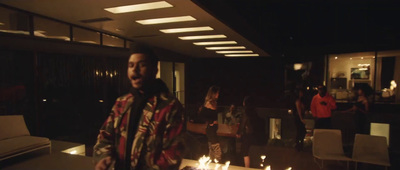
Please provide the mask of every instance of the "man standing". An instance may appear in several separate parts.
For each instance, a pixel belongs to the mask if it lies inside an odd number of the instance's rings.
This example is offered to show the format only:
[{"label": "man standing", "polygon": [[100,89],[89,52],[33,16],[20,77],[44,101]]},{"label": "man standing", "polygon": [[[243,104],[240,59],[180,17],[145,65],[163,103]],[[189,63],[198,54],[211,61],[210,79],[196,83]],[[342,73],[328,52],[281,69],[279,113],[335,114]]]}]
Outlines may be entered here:
[{"label": "man standing", "polygon": [[329,129],[332,127],[331,124],[331,110],[337,109],[336,108],[336,103],[334,98],[327,93],[327,90],[325,86],[318,86],[318,94],[315,95],[312,100],[311,105],[311,111],[315,120],[315,124],[314,129]]},{"label": "man standing", "polygon": [[132,49],[131,55],[128,62],[127,74],[132,86],[130,93],[120,97],[116,101],[109,116],[101,127],[93,153],[95,164],[95,169],[134,169],[138,170],[145,169],[178,169],[182,159],[183,143],[181,136],[183,129],[184,118],[182,105],[168,90],[165,84],[161,80],[156,79],[158,58],[149,47],[136,45]]}]

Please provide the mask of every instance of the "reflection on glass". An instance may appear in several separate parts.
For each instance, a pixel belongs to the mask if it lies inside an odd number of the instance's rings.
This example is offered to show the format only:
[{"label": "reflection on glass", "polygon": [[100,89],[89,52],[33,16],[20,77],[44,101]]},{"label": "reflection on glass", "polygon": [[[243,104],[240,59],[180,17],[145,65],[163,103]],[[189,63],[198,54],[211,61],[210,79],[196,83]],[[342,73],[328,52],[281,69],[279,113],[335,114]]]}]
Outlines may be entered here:
[{"label": "reflection on glass", "polygon": [[106,34],[103,34],[103,45],[107,46],[118,47],[124,47],[124,40],[119,38],[118,37]]},{"label": "reflection on glass", "polygon": [[377,77],[376,79],[376,83],[375,102],[388,102],[390,103],[395,102],[400,102],[399,100],[400,98],[395,96],[400,96],[400,90],[397,89],[397,83],[400,82],[400,51],[384,51],[378,52],[377,59],[377,69],[376,73]]},{"label": "reflection on glass", "polygon": [[368,85],[373,88],[374,86],[375,56],[375,52],[364,52],[362,53],[336,54],[329,55],[329,73],[328,82],[327,86],[331,95],[336,98],[337,102],[346,102],[354,98],[355,94],[354,89],[359,87]]},{"label": "reflection on glass", "polygon": [[47,38],[58,39],[68,41],[70,41],[70,35],[69,26],[66,24],[47,19],[35,16],[34,19],[34,30],[35,36]]},{"label": "reflection on glass", "polygon": [[175,94],[179,101],[183,104],[185,103],[185,64],[183,63],[175,63],[175,78],[176,90]]},{"label": "reflection on glass", "polygon": [[12,33],[19,34],[29,35],[29,16],[26,14],[16,11],[0,7],[0,32]]},{"label": "reflection on glass", "polygon": [[174,73],[173,68],[173,62],[160,61],[160,66],[159,70],[160,74],[160,79],[164,81],[165,82],[167,86],[170,91],[173,91],[173,73]]},{"label": "reflection on glass", "polygon": [[270,118],[270,130],[269,135],[270,133],[270,139],[281,139],[281,119],[277,118]]},{"label": "reflection on glass", "polygon": [[100,44],[100,33],[98,32],[93,31],[76,27],[73,27],[73,41],[77,42],[93,44]]}]

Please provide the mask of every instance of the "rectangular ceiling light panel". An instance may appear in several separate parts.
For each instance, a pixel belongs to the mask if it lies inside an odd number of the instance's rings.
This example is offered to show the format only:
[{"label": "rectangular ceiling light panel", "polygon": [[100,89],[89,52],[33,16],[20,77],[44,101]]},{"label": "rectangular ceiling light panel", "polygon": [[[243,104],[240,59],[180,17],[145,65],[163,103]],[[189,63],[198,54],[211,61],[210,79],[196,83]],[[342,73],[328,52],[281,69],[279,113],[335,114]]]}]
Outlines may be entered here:
[{"label": "rectangular ceiling light panel", "polygon": [[179,37],[179,39],[184,40],[192,40],[207,39],[223,38],[228,38],[225,35],[221,34],[217,35],[205,35],[191,36],[187,36]]},{"label": "rectangular ceiling light panel", "polygon": [[216,53],[221,54],[227,54],[242,53],[253,53],[253,51],[249,50],[243,50],[241,51],[216,51]]},{"label": "rectangular ceiling light panel", "polygon": [[230,44],[237,44],[237,42],[235,41],[213,41],[209,42],[195,42],[192,44],[201,46],[206,45],[215,45]]},{"label": "rectangular ceiling light panel", "polygon": [[259,56],[259,54],[227,54],[224,56],[229,57],[250,57]]},{"label": "rectangular ceiling light panel", "polygon": [[224,50],[239,49],[246,49],[246,47],[242,46],[223,46],[219,47],[206,47],[207,50]]},{"label": "rectangular ceiling light panel", "polygon": [[115,14],[124,13],[141,11],[157,9],[173,7],[172,5],[165,1],[157,1],[159,2],[154,2],[146,3],[131,5],[121,6],[109,8],[105,8],[104,10],[108,11]]},{"label": "rectangular ceiling light panel", "polygon": [[214,30],[214,29],[208,26],[203,26],[205,27],[193,27],[181,28],[165,29],[160,30],[161,32],[166,33],[178,33],[189,32],[206,31],[210,31]]},{"label": "rectangular ceiling light panel", "polygon": [[191,16],[180,16],[178,17],[174,17],[158,18],[154,19],[138,20],[135,22],[145,25],[161,24],[168,23],[182,22],[189,21],[195,21],[196,19]]}]

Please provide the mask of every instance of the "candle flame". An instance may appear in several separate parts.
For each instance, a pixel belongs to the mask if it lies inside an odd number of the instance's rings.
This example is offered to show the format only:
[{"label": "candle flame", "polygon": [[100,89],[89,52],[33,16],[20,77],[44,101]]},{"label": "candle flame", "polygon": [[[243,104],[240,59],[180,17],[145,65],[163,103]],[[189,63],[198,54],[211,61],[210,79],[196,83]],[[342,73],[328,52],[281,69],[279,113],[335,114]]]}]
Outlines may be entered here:
[{"label": "candle flame", "polygon": [[198,161],[199,161],[199,164],[198,169],[209,169],[208,166],[210,162],[211,162],[210,157],[206,157],[204,154]]},{"label": "candle flame", "polygon": [[211,159],[207,161],[206,166],[207,167],[209,167],[209,164],[213,161]]},{"label": "candle flame", "polygon": [[[212,159],[210,159],[210,157],[203,155],[203,156],[199,158],[198,163],[199,161],[199,164],[197,168],[198,169],[210,169],[209,166],[211,162],[212,164]],[[221,166],[222,165],[217,163],[220,162],[216,159],[214,159],[215,165],[214,170],[218,170]],[[222,170],[227,170],[230,164],[230,161],[228,161],[225,163],[226,164],[222,166]]]},{"label": "candle flame", "polygon": [[269,164],[265,169],[266,170],[271,170],[271,168]]},{"label": "candle flame", "polygon": [[266,155],[261,155],[261,159],[264,160],[266,157]]},{"label": "candle flame", "polygon": [[284,170],[292,170],[292,167],[289,167]]},{"label": "candle flame", "polygon": [[228,160],[222,168],[223,170],[227,170],[230,164],[230,160],[229,162]]},{"label": "candle flame", "polygon": [[220,164],[216,164],[214,170],[218,170],[221,165]]}]

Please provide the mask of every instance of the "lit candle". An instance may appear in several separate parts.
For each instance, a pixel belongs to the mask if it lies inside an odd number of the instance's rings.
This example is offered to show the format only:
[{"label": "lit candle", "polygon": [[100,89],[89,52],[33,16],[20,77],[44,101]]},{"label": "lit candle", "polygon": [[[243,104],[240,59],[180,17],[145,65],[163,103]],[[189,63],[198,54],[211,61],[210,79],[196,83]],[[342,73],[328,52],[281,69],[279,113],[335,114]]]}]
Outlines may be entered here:
[{"label": "lit candle", "polygon": [[217,163],[220,162],[216,159],[214,159],[215,164],[215,168],[213,169],[217,170],[220,166],[221,165]]},{"label": "lit candle", "polygon": [[207,156],[203,155],[204,156],[199,159],[199,164],[198,169],[208,169],[208,166],[210,162],[211,162],[210,157],[205,157]]},{"label": "lit candle", "polygon": [[230,160],[229,162],[228,160],[222,168],[223,170],[227,170],[230,164]]},{"label": "lit candle", "polygon": [[271,168],[269,164],[265,169],[266,170],[271,170]]},{"label": "lit candle", "polygon": [[266,155],[261,155],[261,157],[260,157],[262,160],[263,163],[266,157]]},{"label": "lit candle", "polygon": [[218,170],[220,166],[220,164],[216,164],[214,170]]}]

